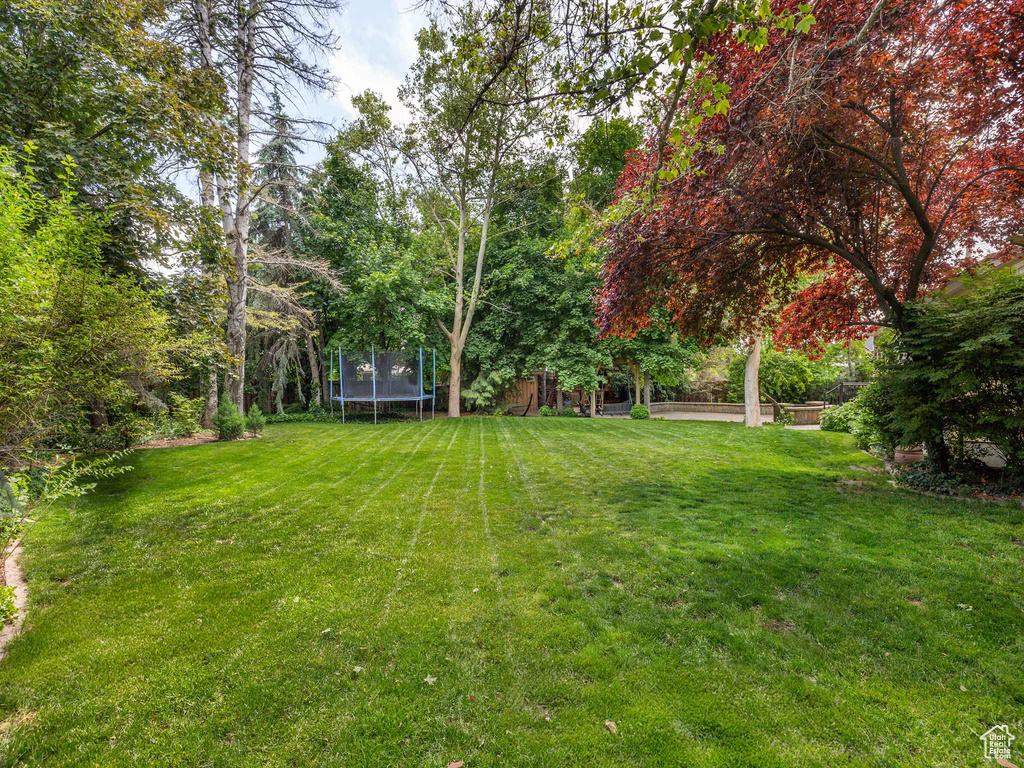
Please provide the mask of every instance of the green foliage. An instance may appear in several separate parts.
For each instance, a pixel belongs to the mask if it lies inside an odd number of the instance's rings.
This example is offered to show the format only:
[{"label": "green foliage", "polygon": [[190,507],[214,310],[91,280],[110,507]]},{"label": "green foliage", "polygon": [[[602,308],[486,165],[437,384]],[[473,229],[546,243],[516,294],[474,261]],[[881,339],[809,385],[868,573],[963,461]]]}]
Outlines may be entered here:
[{"label": "green foliage", "polygon": [[233,440],[242,437],[245,429],[245,420],[243,416],[228,396],[224,395],[220,400],[214,422],[220,440]]},{"label": "green foliage", "polygon": [[[87,412],[102,415],[108,407],[132,411],[138,392],[174,374],[167,356],[175,344],[169,333],[166,313],[158,311],[141,285],[129,276],[113,276],[101,267],[101,251],[107,240],[99,219],[76,204],[69,187],[75,168],[68,160],[64,172],[67,185],[60,196],[50,199],[38,193],[30,155],[21,158],[20,166],[8,149],[0,148],[0,303],[0,472],[22,462],[25,452],[60,446],[74,450],[82,444],[64,442],[63,437],[84,434],[78,427]],[[141,434],[137,424],[128,423],[120,437],[110,437],[115,445],[124,445]]]},{"label": "green foliage", "polygon": [[629,413],[630,419],[637,420],[645,420],[650,418],[650,411],[642,404],[638,403],[631,406]]},{"label": "green foliage", "polygon": [[492,373],[479,375],[470,387],[461,393],[468,406],[476,410],[485,410],[493,405],[505,380],[500,372],[490,372]]},{"label": "green foliage", "polygon": [[[761,354],[759,381],[761,390],[779,402],[790,403],[803,403],[810,394],[820,394],[824,382],[830,382],[838,378],[836,369],[826,364],[810,360],[807,356],[795,351],[779,352],[766,343]],[[729,383],[729,401],[734,402],[743,402],[744,396],[743,384],[745,369],[745,357],[737,355],[730,363],[727,376]]]},{"label": "green foliage", "polygon": [[783,408],[778,417],[768,424],[774,427],[786,427],[795,424],[795,418],[789,410]]},{"label": "green foliage", "polygon": [[578,415],[576,411],[571,407],[564,407],[559,414],[562,417],[577,417]]},{"label": "green foliage", "polygon": [[126,413],[111,428],[111,434],[116,435],[118,448],[128,448],[148,442],[154,435],[154,420],[132,413]]},{"label": "green foliage", "polygon": [[950,472],[944,473],[937,470],[933,463],[925,461],[903,467],[895,473],[896,481],[901,485],[920,491],[944,495],[970,496],[974,488],[965,475],[962,467],[956,472]]},{"label": "green foliage", "polygon": [[891,428],[891,396],[887,392],[884,382],[875,381],[860,390],[856,398],[841,405],[824,409],[820,417],[820,426],[823,431],[849,433],[853,435],[859,447],[863,450],[871,450],[891,459],[898,440]]},{"label": "green foliage", "polygon": [[940,295],[930,302],[913,305],[908,311],[909,330],[894,340],[883,355],[878,377],[879,389],[887,394],[881,419],[887,416],[898,445],[924,445],[939,472],[946,473],[970,466],[976,440],[989,440],[1006,459],[1007,474],[1024,476],[1024,344],[1024,277],[1005,270],[969,281],[967,291],[957,296]]},{"label": "green foliage", "polygon": [[544,417],[548,417],[557,415],[557,411],[549,406],[547,405],[542,405],[538,410],[538,415]]},{"label": "green foliage", "polygon": [[571,189],[572,193],[581,196],[591,207],[600,210],[613,202],[618,177],[625,165],[627,152],[637,148],[643,140],[643,131],[624,117],[615,117],[606,120],[595,119],[573,146],[575,171]]},{"label": "green foliage", "polygon": [[257,404],[253,403],[250,407],[245,419],[245,429],[249,432],[260,434],[264,431],[267,422],[264,415]]},{"label": "green foliage", "polygon": [[31,141],[37,148],[38,188],[47,199],[58,199],[65,190],[64,161],[69,156],[77,163],[72,188],[89,192],[81,200],[102,216],[104,263],[117,269],[137,268],[145,258],[164,259],[164,250],[195,224],[180,192],[164,173],[173,164],[219,163],[226,155],[217,116],[223,99],[220,83],[196,69],[187,52],[159,31],[166,26],[168,7],[140,0],[98,3],[87,0],[36,0],[3,5],[0,38],[0,144],[18,148]]},{"label": "green foliage", "polygon": [[[269,414],[264,417],[266,424],[293,423],[317,423],[341,421],[340,409],[333,414],[325,411],[301,411],[292,413],[276,414]],[[348,419],[355,418],[354,414],[350,413]]]},{"label": "green foliage", "polygon": [[188,438],[200,430],[200,420],[205,407],[205,398],[189,399],[178,393],[170,393],[169,398],[171,405],[171,418],[179,433]]},{"label": "green foliage", "polygon": [[6,585],[0,585],[0,627],[14,620],[17,616],[14,587]]},{"label": "green foliage", "polygon": [[857,414],[858,407],[855,400],[851,400],[840,406],[825,408],[820,415],[820,426],[822,430],[843,433],[851,433],[853,422]]},{"label": "green foliage", "polygon": [[892,416],[895,405],[895,393],[890,380],[878,378],[859,391],[854,401],[855,416],[850,422],[850,430],[861,449],[875,451],[887,458],[891,458],[895,450],[901,443],[901,436],[895,428]]}]

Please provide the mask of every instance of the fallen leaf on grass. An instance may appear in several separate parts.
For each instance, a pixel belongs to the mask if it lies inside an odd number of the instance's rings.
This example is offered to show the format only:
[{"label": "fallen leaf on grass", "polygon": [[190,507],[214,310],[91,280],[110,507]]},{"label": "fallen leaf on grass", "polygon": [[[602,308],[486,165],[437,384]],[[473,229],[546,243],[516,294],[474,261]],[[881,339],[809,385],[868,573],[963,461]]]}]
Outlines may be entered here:
[{"label": "fallen leaf on grass", "polygon": [[464,768],[464,761],[455,761],[448,764],[446,768]]},{"label": "fallen leaf on grass", "polygon": [[423,680],[426,684],[432,686],[437,682],[437,678],[428,674]]},{"label": "fallen leaf on grass", "polygon": [[604,724],[605,728],[612,734],[617,734],[617,726],[615,722],[610,720],[606,720]]}]

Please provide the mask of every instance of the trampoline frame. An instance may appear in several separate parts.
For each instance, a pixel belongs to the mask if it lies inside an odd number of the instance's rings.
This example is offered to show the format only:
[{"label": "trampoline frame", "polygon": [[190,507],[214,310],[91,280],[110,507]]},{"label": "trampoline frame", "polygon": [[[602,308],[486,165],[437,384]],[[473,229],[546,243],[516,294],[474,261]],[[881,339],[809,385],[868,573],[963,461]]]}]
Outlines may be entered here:
[{"label": "trampoline frame", "polygon": [[335,396],[333,391],[334,377],[334,355],[330,354],[331,366],[331,375],[329,381],[329,397],[332,415],[335,400],[341,403],[342,420],[345,424],[345,402],[373,402],[374,424],[377,424],[377,402],[403,402],[407,401],[416,402],[419,420],[423,420],[424,402],[429,399],[431,403],[431,418],[434,419],[436,392],[436,350],[431,347],[432,365],[432,390],[430,394],[426,394],[424,390],[423,373],[423,347],[419,347],[418,355],[419,361],[419,385],[420,395],[396,397],[390,396],[378,397],[376,393],[376,384],[377,376],[375,347],[371,344],[371,376],[372,392],[371,396],[352,396],[346,397],[344,393],[343,354],[342,349],[338,349],[339,394]]}]

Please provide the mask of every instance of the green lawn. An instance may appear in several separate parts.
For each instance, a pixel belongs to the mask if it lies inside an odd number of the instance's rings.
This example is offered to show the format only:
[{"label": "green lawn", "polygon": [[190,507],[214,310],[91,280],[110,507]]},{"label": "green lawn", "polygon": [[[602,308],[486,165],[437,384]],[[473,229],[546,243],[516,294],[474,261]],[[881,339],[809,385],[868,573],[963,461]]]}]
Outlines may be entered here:
[{"label": "green lawn", "polygon": [[291,424],[269,427],[263,440],[137,452],[134,469],[69,507],[51,510],[27,535],[25,564],[32,594],[27,627],[0,668],[0,765],[361,766],[604,766],[747,766],[984,765],[979,733],[1005,722],[1024,745],[1024,511],[1020,506],[922,497],[892,487],[845,435],[693,422],[469,418],[386,425]]}]

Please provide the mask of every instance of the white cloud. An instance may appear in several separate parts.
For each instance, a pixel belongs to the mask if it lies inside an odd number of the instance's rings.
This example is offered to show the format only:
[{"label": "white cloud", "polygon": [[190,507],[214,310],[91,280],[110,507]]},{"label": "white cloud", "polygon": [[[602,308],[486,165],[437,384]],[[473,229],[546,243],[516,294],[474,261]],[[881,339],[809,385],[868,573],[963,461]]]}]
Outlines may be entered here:
[{"label": "white cloud", "polygon": [[340,83],[332,99],[332,106],[347,117],[353,116],[351,97],[370,88],[381,94],[393,108],[392,116],[398,121],[406,121],[410,115],[398,101],[398,89],[417,54],[415,34],[426,22],[425,16],[416,11],[406,10],[403,4],[409,0],[354,0],[346,11],[339,26],[342,50],[332,55],[329,63],[332,74],[339,79]]}]

